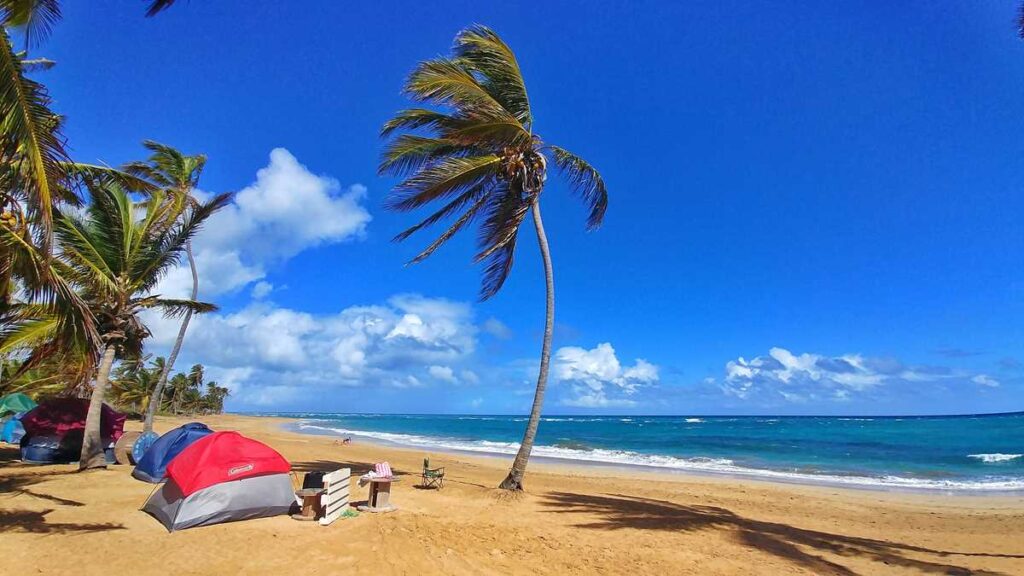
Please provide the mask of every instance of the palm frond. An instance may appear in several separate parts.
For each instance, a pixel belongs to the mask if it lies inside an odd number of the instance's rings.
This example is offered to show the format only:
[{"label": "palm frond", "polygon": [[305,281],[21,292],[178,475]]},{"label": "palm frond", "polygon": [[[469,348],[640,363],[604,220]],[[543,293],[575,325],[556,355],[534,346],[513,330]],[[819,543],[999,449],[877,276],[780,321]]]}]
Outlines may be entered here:
[{"label": "palm frond", "polygon": [[516,118],[478,82],[477,78],[468,70],[453,60],[439,58],[420,63],[410,76],[405,87],[405,93],[415,100],[453,107],[465,115],[491,119],[502,119],[517,122]]},{"label": "palm frond", "polygon": [[58,320],[55,316],[47,314],[45,309],[40,309],[27,318],[20,319],[6,318],[0,331],[0,355],[37,346],[53,338],[58,327]]},{"label": "palm frond", "polygon": [[455,195],[480,183],[484,180],[494,176],[499,164],[498,156],[491,154],[469,158],[457,157],[447,157],[421,170],[395,187],[394,191],[386,201],[386,206],[390,209],[401,211],[409,211],[435,200]]},{"label": "palm frond", "polygon": [[522,199],[521,195],[515,188],[505,187],[502,194],[491,196],[486,215],[478,238],[479,253],[474,257],[476,262],[486,261],[480,297],[482,301],[487,300],[498,292],[511,272],[517,233],[524,218],[529,210],[529,202]]},{"label": "palm frond", "polygon": [[82,278],[89,278],[92,284],[102,286],[111,291],[116,290],[114,263],[108,261],[109,255],[97,241],[95,237],[91,232],[88,222],[75,214],[60,214],[56,231],[57,237],[61,245],[61,257],[68,262]]},{"label": "palm frond", "polygon": [[480,294],[479,297],[481,301],[486,301],[498,293],[510,275],[513,265],[516,239],[514,235],[510,240],[492,253],[485,262]]},{"label": "palm frond", "polygon": [[[6,32],[4,32],[0,48],[0,127],[2,131],[2,145],[4,149],[14,151],[25,165],[27,176],[22,183],[22,188],[28,190],[30,207],[38,215],[44,230],[52,229],[52,208],[57,194],[58,182],[62,175],[60,163],[67,160],[62,140],[57,130],[59,123],[57,117],[49,108],[50,99],[44,86],[24,76],[20,60],[15,53]],[[44,248],[48,252],[48,236]]]},{"label": "palm frond", "polygon": [[63,162],[62,166],[72,177],[84,181],[90,181],[101,188],[106,183],[115,184],[129,192],[141,194],[151,194],[158,189],[156,184],[145,178],[140,177],[125,170],[120,170],[109,166],[75,162]]},{"label": "palm frond", "polygon": [[528,146],[532,141],[532,137],[522,126],[518,121],[498,119],[493,121],[489,120],[469,122],[439,131],[440,135],[447,140],[463,146],[474,145],[479,147],[488,146],[496,148],[507,147],[512,147],[516,148]]},{"label": "palm frond", "polygon": [[486,196],[482,196],[463,213],[464,214],[433,242],[408,263],[413,264],[418,263],[424,260],[461,230],[464,226],[472,220],[486,203],[488,199]]},{"label": "palm frond", "polygon": [[35,58],[29,59],[25,57],[25,51],[18,54],[21,59],[22,70],[26,73],[30,73],[44,71],[52,69],[56,65],[55,61],[44,58]]},{"label": "palm frond", "polygon": [[575,193],[585,202],[590,211],[586,227],[591,230],[598,228],[603,221],[608,202],[607,191],[602,177],[594,168],[583,159],[560,147],[551,145],[549,149],[557,166],[566,177]]},{"label": "palm frond", "polygon": [[482,184],[473,187],[464,192],[439,210],[419,223],[405,230],[394,237],[392,241],[399,242],[403,241],[421,229],[428,227],[450,216],[468,204],[485,198],[487,190],[487,184]]},{"label": "palm frond", "polygon": [[92,352],[98,350],[99,338],[93,313],[71,285],[72,272],[62,261],[44,256],[21,236],[4,227],[0,227],[0,246],[10,254],[16,254],[24,263],[23,279],[28,279],[22,286],[23,294],[31,304],[9,305],[0,324],[15,326],[25,322],[41,320],[45,317],[53,320],[53,337],[51,343],[55,350],[77,350],[93,358]]},{"label": "palm frond", "polygon": [[378,170],[379,174],[405,175],[420,169],[426,164],[438,158],[449,156],[461,156],[471,153],[473,150],[446,140],[409,134],[402,134],[389,142],[384,148]]},{"label": "palm frond", "polygon": [[423,108],[413,108],[400,111],[390,120],[385,123],[380,133],[381,138],[385,138],[398,130],[413,130],[421,128],[436,129],[453,123],[454,119],[447,114]]},{"label": "palm frond", "polygon": [[174,318],[183,316],[189,312],[197,314],[207,313],[216,311],[219,308],[214,304],[185,299],[168,299],[155,296],[138,299],[133,301],[134,305],[141,309],[149,309],[153,308],[161,310],[166,318]]},{"label": "palm frond", "polygon": [[159,236],[149,241],[145,251],[138,254],[131,265],[131,276],[140,279],[139,290],[145,292],[153,289],[166,272],[177,263],[188,242],[197,234],[203,224],[213,213],[227,205],[231,198],[231,194],[220,194],[207,202],[200,204],[183,215],[174,216],[177,224],[160,232]]},{"label": "palm frond", "polygon": [[61,18],[60,0],[0,0],[0,24],[5,27],[16,27],[24,30],[26,44],[33,46],[46,39],[54,26]]},{"label": "palm frond", "polygon": [[525,85],[519,65],[512,50],[488,27],[481,25],[474,25],[460,32],[456,37],[454,52],[456,61],[469,69],[480,73],[484,80],[482,84],[487,91],[508,110],[525,126],[532,125],[532,115]]},{"label": "palm frond", "polygon": [[169,8],[174,4],[176,0],[151,0],[146,12],[146,17],[152,17]]}]

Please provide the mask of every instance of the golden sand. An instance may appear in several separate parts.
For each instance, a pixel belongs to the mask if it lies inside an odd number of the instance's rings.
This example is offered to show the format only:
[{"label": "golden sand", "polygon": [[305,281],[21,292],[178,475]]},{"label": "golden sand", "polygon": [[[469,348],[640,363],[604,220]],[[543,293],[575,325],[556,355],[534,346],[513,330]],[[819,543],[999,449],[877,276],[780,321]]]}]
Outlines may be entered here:
[{"label": "golden sand", "polygon": [[[236,429],[278,449],[299,472],[350,467],[359,475],[381,460],[389,460],[397,473],[411,475],[393,487],[392,500],[401,510],[388,514],[361,514],[324,527],[283,516],[199,528],[168,534],[160,523],[139,510],[153,487],[131,478],[128,466],[78,474],[73,466],[28,466],[18,463],[15,449],[0,450],[0,575],[66,574],[111,576],[217,574],[229,575],[438,574],[632,574],[684,575],[735,574],[1005,574],[1024,575],[1024,498],[898,493],[768,484],[760,482],[533,463],[527,477],[528,492],[516,497],[494,488],[507,471],[507,459],[431,453],[431,464],[448,468],[443,491],[416,489],[424,452],[354,442],[345,446],[328,437],[302,435],[281,429],[281,419],[231,416],[205,418],[214,430]],[[160,418],[157,431],[171,429],[182,421]],[[365,499],[365,489],[354,487],[353,500]]]}]

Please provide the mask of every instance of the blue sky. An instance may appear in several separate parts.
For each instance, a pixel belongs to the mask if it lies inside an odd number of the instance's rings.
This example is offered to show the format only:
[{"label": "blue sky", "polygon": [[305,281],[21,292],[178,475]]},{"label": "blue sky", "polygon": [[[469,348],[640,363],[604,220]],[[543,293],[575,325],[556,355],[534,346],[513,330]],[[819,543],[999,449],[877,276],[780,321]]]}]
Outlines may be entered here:
[{"label": "blue sky", "polygon": [[[836,3],[608,2],[575,3],[387,2],[373,3],[183,2],[156,19],[144,19],[140,2],[66,2],[64,19],[38,52],[59,62],[43,76],[67,122],[67,136],[76,159],[116,164],[143,156],[139,141],[149,138],[210,156],[201,189],[239,192],[235,202],[197,240],[204,297],[223,309],[194,323],[179,366],[200,361],[233,390],[229,409],[517,413],[528,410],[543,320],[543,277],[530,225],[524,229],[512,278],[497,298],[478,303],[479,270],[470,264],[473,236],[468,233],[419,266],[402,267],[429,236],[398,246],[388,240],[413,218],[384,212],[381,200],[395,181],[376,176],[380,124],[407,103],[400,94],[401,82],[416,62],[446,52],[458,30],[477,21],[495,28],[518,54],[542,137],[583,155],[604,174],[612,199],[604,228],[585,233],[583,210],[554,177],[544,194],[545,221],[552,245],[557,287],[556,353],[547,413],[949,413],[1024,409],[1024,194],[1024,43],[1014,37],[1015,2],[943,3],[910,7]],[[153,352],[163,353],[176,330],[172,323],[154,319]],[[166,279],[162,290],[181,293],[186,284],[181,270]]]}]

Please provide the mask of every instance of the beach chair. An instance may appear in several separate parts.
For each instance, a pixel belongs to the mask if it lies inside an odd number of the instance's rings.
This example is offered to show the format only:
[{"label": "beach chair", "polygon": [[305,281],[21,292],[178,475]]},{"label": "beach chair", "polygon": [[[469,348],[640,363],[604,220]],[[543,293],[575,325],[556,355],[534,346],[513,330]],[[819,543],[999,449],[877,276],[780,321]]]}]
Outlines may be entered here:
[{"label": "beach chair", "polygon": [[351,470],[347,467],[322,476],[324,493],[321,498],[323,515],[319,520],[320,526],[328,526],[348,511],[350,490],[349,486]]},{"label": "beach chair", "polygon": [[429,458],[424,458],[423,467],[421,478],[421,487],[426,488],[431,488],[431,487],[439,489],[443,488],[445,469],[444,467],[431,469]]}]

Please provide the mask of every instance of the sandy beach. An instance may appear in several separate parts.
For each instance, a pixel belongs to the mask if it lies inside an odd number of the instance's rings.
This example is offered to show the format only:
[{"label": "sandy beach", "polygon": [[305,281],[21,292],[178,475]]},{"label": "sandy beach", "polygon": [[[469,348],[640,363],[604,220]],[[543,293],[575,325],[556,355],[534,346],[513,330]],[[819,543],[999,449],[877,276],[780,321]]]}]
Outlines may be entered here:
[{"label": "sandy beach", "polygon": [[[282,419],[226,415],[203,419],[217,430],[235,429],[271,445],[292,462],[294,471],[329,470],[347,466],[360,475],[378,461],[389,460],[398,474],[408,475],[392,490],[399,511],[381,515],[363,513],[325,528],[283,516],[168,533],[156,520],[138,510],[153,487],[133,479],[127,465],[79,474],[74,466],[29,466],[18,463],[16,450],[7,446],[0,454],[0,574],[537,574],[1024,574],[1024,497],[903,493],[840,489],[537,463],[531,464],[526,493],[515,497],[494,488],[507,470],[504,459],[431,453],[432,464],[447,467],[448,481],[442,491],[416,489],[424,452],[364,443],[339,444],[332,437],[304,435],[284,430]],[[156,427],[162,432],[184,422],[162,417]],[[353,500],[366,499],[365,488],[354,488]]]}]

